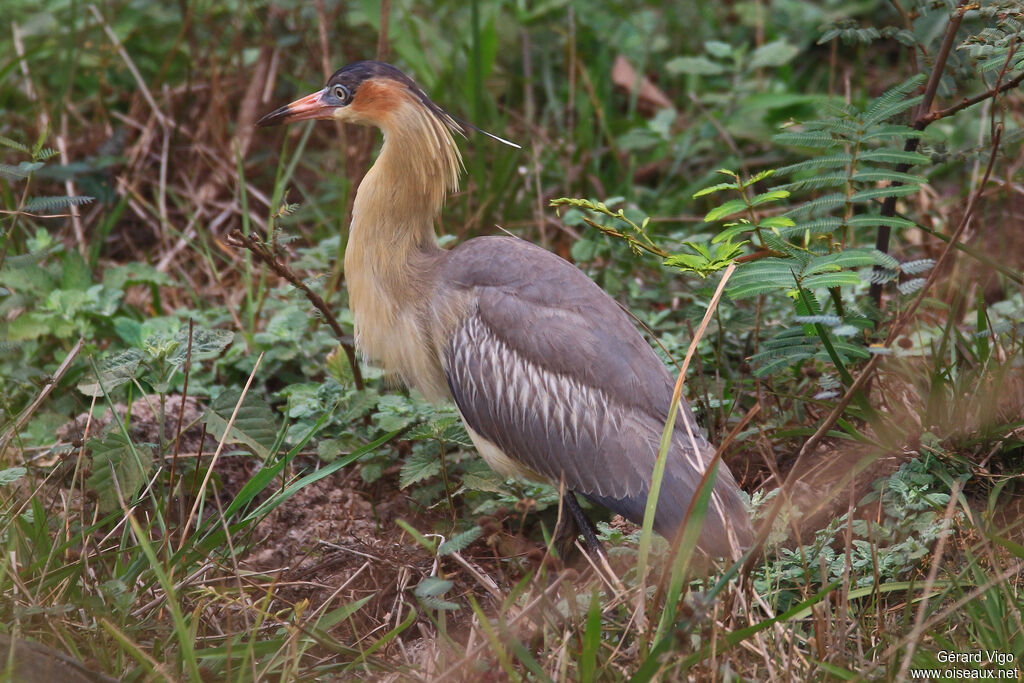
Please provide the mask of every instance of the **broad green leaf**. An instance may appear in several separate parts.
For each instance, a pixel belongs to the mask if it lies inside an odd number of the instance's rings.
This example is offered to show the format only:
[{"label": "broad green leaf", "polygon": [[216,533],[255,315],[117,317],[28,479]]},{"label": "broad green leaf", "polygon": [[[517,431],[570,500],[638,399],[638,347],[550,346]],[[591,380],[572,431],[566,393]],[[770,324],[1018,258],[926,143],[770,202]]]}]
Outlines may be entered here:
[{"label": "broad green leaf", "polygon": [[101,438],[93,438],[88,441],[88,447],[92,454],[92,471],[86,482],[88,487],[96,492],[101,513],[108,513],[121,508],[118,492],[126,504],[130,504],[136,494],[144,485],[153,466],[155,457],[152,448],[147,444],[131,444],[121,432],[113,432]]},{"label": "broad green leaf", "polygon": [[[229,330],[211,329],[194,326],[192,333],[191,361],[195,361],[217,357],[230,345],[234,338],[234,332]],[[175,334],[174,340],[178,345],[168,357],[168,362],[179,367],[185,362],[188,352],[189,331],[186,325]]]},{"label": "broad green leaf", "polygon": [[7,342],[17,342],[30,340],[45,336],[52,333],[52,317],[31,312],[27,312],[20,315],[7,325],[5,337]]},{"label": "broad green leaf", "polygon": [[139,262],[133,262],[127,264],[113,267],[106,269],[103,275],[104,284],[114,289],[120,290],[129,285],[140,284],[145,284],[161,286],[172,286],[175,281],[167,274],[158,270],[152,265]]},{"label": "broad green leaf", "polygon": [[665,63],[665,69],[672,75],[684,74],[712,76],[721,74],[727,72],[724,66],[705,57],[701,56],[681,56],[672,59]]},{"label": "broad green leaf", "polygon": [[493,470],[480,460],[476,460],[467,466],[467,470],[462,476],[461,481],[462,487],[471,491],[477,491],[504,494],[508,493],[504,478]]},{"label": "broad green leaf", "polygon": [[388,394],[380,397],[377,403],[377,411],[373,416],[373,422],[380,429],[384,431],[393,431],[407,427],[418,419],[413,404],[408,398],[395,394]]},{"label": "broad green leaf", "polygon": [[21,293],[28,293],[40,296],[46,296],[57,287],[57,283],[48,271],[41,266],[33,264],[22,267],[13,267],[9,265],[0,271],[0,285]]},{"label": "broad green leaf", "polygon": [[711,40],[704,43],[705,50],[714,57],[723,58],[730,57],[733,53],[733,47],[728,43],[720,41]]},{"label": "broad green leaf", "polygon": [[239,389],[233,388],[224,391],[215,399],[206,414],[205,419],[209,432],[217,439],[224,439],[230,443],[240,443],[249,447],[255,454],[264,459],[269,457],[274,446],[279,428],[279,417],[267,403],[250,391],[239,408],[235,421],[230,432],[225,439],[225,432],[229,421],[241,394]]},{"label": "broad green leaf", "polygon": [[407,457],[402,465],[399,482],[400,489],[404,489],[413,484],[439,474],[441,470],[441,459],[435,454],[420,450],[413,453]]},{"label": "broad green leaf", "polygon": [[17,466],[15,467],[11,467],[0,471],[0,486],[8,485],[20,479],[26,475],[27,471],[26,467]]},{"label": "broad green leaf", "polygon": [[146,357],[145,353],[138,349],[128,349],[106,359],[99,367],[99,378],[91,371],[85,379],[77,385],[78,390],[88,396],[99,397],[104,395],[104,391],[109,392],[135,378],[140,364]]},{"label": "broad green leaf", "polygon": [[750,63],[748,68],[753,69],[764,67],[777,67],[788,63],[799,53],[799,49],[795,46],[790,44],[784,39],[780,39],[775,41],[765,44],[755,50],[751,55]]},{"label": "broad green leaf", "polygon": [[92,275],[85,261],[77,251],[70,250],[64,253],[60,287],[66,290],[79,290],[83,291],[89,289],[93,284],[92,279]]}]

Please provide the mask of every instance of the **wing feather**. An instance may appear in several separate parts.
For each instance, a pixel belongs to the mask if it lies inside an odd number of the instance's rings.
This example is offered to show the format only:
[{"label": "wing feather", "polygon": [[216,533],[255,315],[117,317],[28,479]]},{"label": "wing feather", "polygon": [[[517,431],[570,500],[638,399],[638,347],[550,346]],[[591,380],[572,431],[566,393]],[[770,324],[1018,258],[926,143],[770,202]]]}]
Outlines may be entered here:
[{"label": "wing feather", "polygon": [[[477,238],[452,251],[447,280],[473,293],[472,305],[441,352],[444,371],[453,396],[468,426],[507,456],[554,483],[564,479],[568,487],[638,523],[642,519],[656,456],[671,397],[673,378],[616,303],[579,270],[551,253],[512,238]],[[684,401],[666,468],[654,528],[669,537],[681,523],[714,449],[701,436]],[[728,554],[726,520],[733,526],[741,542],[749,537],[749,517],[731,473],[721,466],[700,545],[715,554]],[[689,420],[698,445],[694,451],[682,420]]]}]

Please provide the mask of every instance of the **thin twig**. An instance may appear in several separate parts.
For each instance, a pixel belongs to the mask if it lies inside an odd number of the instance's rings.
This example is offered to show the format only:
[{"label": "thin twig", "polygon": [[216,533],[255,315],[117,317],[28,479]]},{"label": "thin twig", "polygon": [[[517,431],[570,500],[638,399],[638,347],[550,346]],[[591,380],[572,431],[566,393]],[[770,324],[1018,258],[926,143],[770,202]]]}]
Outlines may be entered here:
[{"label": "thin twig", "polygon": [[[956,11],[950,19],[942,44],[938,53],[913,124],[915,130],[922,131],[930,122],[926,118],[932,107],[936,93],[959,27],[968,8],[966,0],[961,0]],[[881,223],[878,228],[875,248],[882,253],[888,253],[892,227],[887,223]],[[880,214],[883,217],[892,218],[895,214],[897,196],[891,195],[885,198]],[[880,308],[882,291],[882,283],[872,283],[869,289],[869,295],[875,306]],[[913,152],[917,150],[920,141],[918,137],[908,138],[904,146],[904,151]],[[895,170],[899,173],[906,173],[912,165],[904,163],[898,165]],[[897,187],[904,184],[901,182],[892,182],[889,187]],[[880,266],[875,266],[876,272]]]},{"label": "thin twig", "polygon": [[1001,85],[995,86],[984,92],[969,98],[965,98],[958,103],[944,109],[936,110],[924,116],[924,120],[929,123],[954,115],[960,111],[1010,90],[1020,86],[1024,79],[1024,71],[1021,74]]},{"label": "thin twig", "polygon": [[236,229],[227,238],[228,245],[244,247],[273,270],[278,275],[303,292],[316,309],[320,311],[335,334],[348,359],[356,389],[362,390],[364,386],[363,380],[353,344],[347,340],[347,336],[326,302],[315,292],[284,263],[255,235],[248,236]]},{"label": "thin twig", "polygon": [[[81,218],[79,206],[73,203],[68,206],[71,219],[73,232],[78,246],[79,253],[84,259],[88,259],[89,251]],[[68,137],[66,111],[61,115],[61,133],[55,137],[62,165],[66,167],[70,165],[70,161],[66,141]],[[72,178],[68,177],[64,182],[66,195],[73,198],[78,194]]]},{"label": "thin twig", "polygon": [[84,346],[84,339],[80,338],[54,373],[46,381],[42,389],[33,401],[20,413],[18,417],[5,433],[0,438],[0,459],[7,447],[28,420],[45,400],[69,369],[73,362]]},{"label": "thin twig", "polygon": [[885,343],[888,348],[919,307],[928,291],[940,275],[942,267],[949,259],[955,245],[969,224],[975,210],[978,200],[989,180],[997,157],[1002,133],[1002,124],[995,126],[992,136],[992,145],[989,161],[982,179],[978,187],[972,194],[959,224],[950,238],[938,260],[932,268],[926,281],[909,307],[901,314],[892,327]]},{"label": "thin twig", "polygon": [[390,0],[381,0],[380,15],[380,26],[376,54],[377,61],[386,61],[390,50],[389,34],[390,18],[391,13]]},{"label": "thin twig", "polygon": [[94,4],[90,4],[89,8],[118,52],[136,82],[143,97],[150,106],[153,114],[162,126],[168,126],[169,121],[155,101],[144,79],[115,33]]},{"label": "thin twig", "polygon": [[[174,499],[175,477],[179,459],[185,406],[188,396],[194,333],[194,320],[190,318],[189,322],[185,361],[183,365],[184,381],[180,401],[176,429],[174,447],[168,482],[168,507]],[[171,516],[168,509],[168,518]]]}]

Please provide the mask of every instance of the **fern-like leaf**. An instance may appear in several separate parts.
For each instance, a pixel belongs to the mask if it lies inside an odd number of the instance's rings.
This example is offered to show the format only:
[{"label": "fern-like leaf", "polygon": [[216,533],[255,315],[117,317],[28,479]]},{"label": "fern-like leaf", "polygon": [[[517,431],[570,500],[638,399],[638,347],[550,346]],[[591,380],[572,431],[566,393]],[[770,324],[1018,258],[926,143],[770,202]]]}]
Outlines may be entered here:
[{"label": "fern-like leaf", "polygon": [[793,175],[805,172],[818,172],[830,170],[840,170],[845,169],[854,159],[853,155],[848,153],[840,153],[836,154],[829,154],[788,165],[777,170],[781,174],[789,174]]},{"label": "fern-like leaf", "polygon": [[883,268],[894,270],[899,269],[900,265],[896,258],[889,254],[876,249],[871,251],[874,258],[874,264]]},{"label": "fern-like leaf", "polygon": [[902,83],[889,89],[871,103],[865,112],[864,119],[866,125],[871,126],[888,120],[919,103],[922,97],[908,97],[911,93],[923,84],[925,77],[922,73],[909,78]]},{"label": "fern-like leaf", "polygon": [[810,130],[792,131],[778,134],[773,137],[773,141],[779,144],[820,149],[825,149],[833,147],[838,143],[835,137],[825,131]]},{"label": "fern-like leaf", "polygon": [[915,278],[900,283],[896,286],[901,294],[908,295],[917,292],[926,283],[926,278]]},{"label": "fern-like leaf", "polygon": [[900,270],[904,273],[910,275],[915,275],[926,272],[934,267],[935,263],[933,259],[927,258],[906,262],[900,265]]},{"label": "fern-like leaf", "polygon": [[80,206],[94,201],[94,197],[84,196],[46,196],[42,197],[32,197],[25,205],[23,210],[27,212],[52,211],[67,208],[71,206]]},{"label": "fern-like leaf", "polygon": [[892,196],[898,197],[904,196],[918,192],[920,188],[915,184],[909,185],[907,184],[862,190],[853,194],[850,199],[853,203],[872,201],[876,199],[881,199]]}]

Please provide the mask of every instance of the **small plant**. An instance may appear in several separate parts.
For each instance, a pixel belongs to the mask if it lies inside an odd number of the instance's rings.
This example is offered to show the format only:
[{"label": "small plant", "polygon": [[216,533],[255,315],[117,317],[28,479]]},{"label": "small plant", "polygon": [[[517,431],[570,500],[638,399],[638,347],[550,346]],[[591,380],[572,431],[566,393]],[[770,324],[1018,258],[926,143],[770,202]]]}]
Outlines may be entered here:
[{"label": "small plant", "polygon": [[580,219],[586,224],[613,238],[624,240],[636,256],[646,251],[662,258],[665,266],[676,268],[681,272],[689,272],[704,278],[727,267],[741,252],[746,242],[732,243],[727,237],[714,247],[714,251],[702,244],[694,242],[683,242],[689,253],[682,251],[670,253],[658,246],[646,233],[651,218],[645,217],[639,225],[628,217],[623,209],[612,211],[605,203],[582,199],[560,198],[551,200],[550,205],[556,207],[567,206],[612,218],[625,226],[627,230],[621,230],[600,222],[590,215],[581,212]]}]

